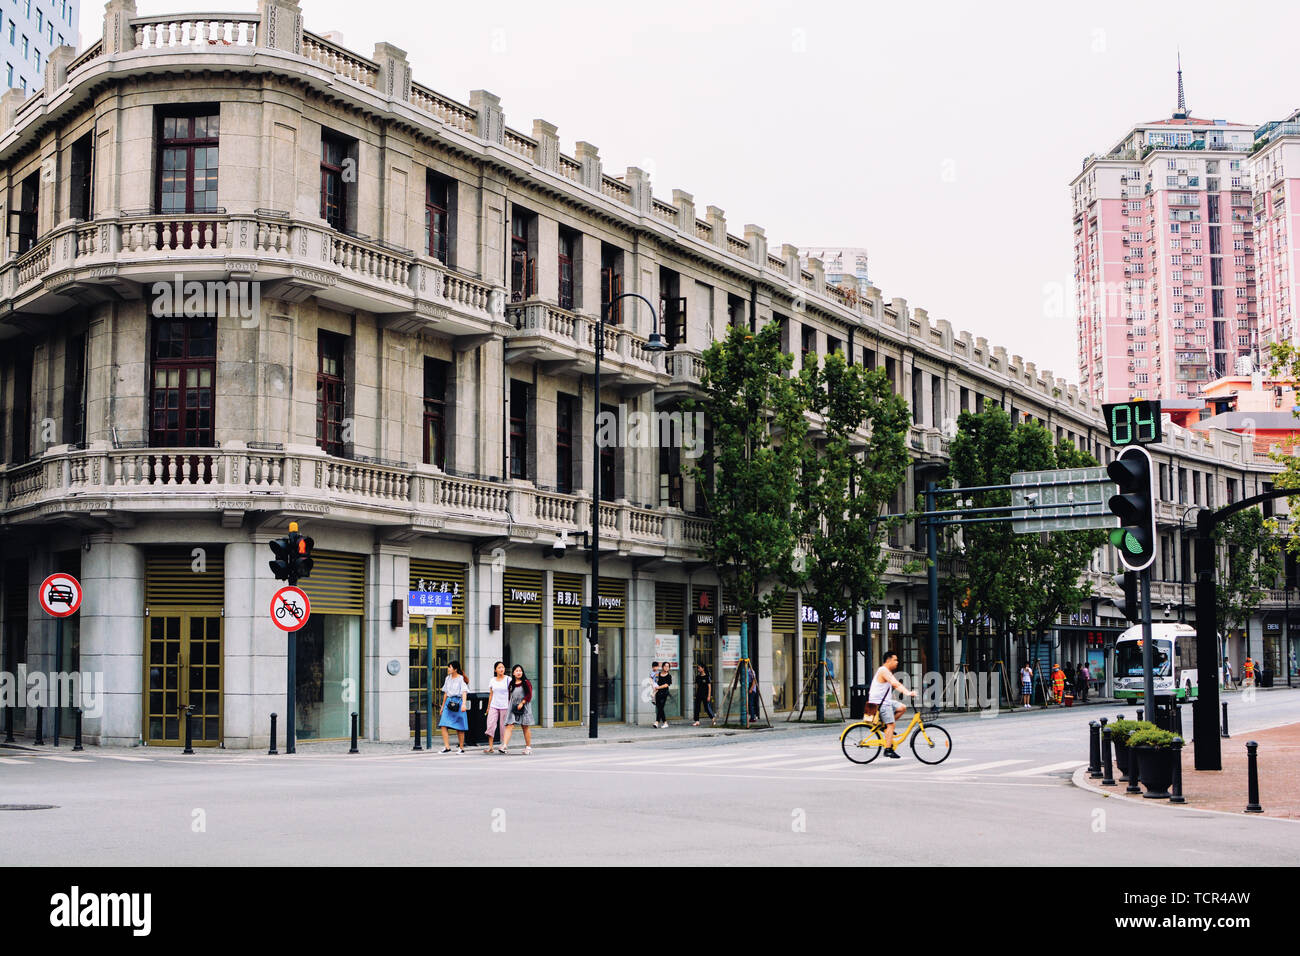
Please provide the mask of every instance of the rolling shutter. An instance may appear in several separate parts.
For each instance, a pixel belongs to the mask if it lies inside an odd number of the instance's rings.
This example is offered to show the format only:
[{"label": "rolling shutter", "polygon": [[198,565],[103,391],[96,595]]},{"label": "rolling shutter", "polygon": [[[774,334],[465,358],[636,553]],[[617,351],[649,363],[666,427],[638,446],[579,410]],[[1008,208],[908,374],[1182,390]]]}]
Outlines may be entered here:
[{"label": "rolling shutter", "polygon": [[312,614],[321,613],[363,615],[365,606],[365,557],[361,555],[315,549],[312,555],[314,565],[310,577],[302,579],[297,585],[309,596]]},{"label": "rolling shutter", "polygon": [[578,626],[581,622],[581,611],[583,600],[584,579],[582,575],[557,572],[552,577],[553,599],[553,623],[557,626]]},{"label": "rolling shutter", "polygon": [[627,615],[627,583],[625,579],[607,578],[602,576],[600,580],[599,599],[599,627],[626,627]]},{"label": "rolling shutter", "polygon": [[194,547],[149,550],[145,555],[145,607],[162,607],[208,609],[221,609],[224,604],[224,548],[220,546],[196,546],[204,549],[203,571],[195,571]]},{"label": "rolling shutter", "polygon": [[683,625],[685,586],[679,583],[667,582],[656,582],[655,628],[657,632],[673,632],[681,629]]},{"label": "rolling shutter", "polygon": [[515,569],[506,569],[503,578],[503,599],[504,621],[512,623],[542,623],[543,572],[539,570]]}]

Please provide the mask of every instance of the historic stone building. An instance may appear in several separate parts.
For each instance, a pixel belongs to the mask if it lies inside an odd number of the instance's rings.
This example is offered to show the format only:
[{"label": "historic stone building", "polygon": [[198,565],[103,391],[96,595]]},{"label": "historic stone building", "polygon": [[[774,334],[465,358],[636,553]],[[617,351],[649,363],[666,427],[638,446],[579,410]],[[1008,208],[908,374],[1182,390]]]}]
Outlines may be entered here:
[{"label": "historic stone building", "polygon": [[[424,697],[430,644],[438,674],[457,657],[480,688],[497,658],[527,666],[545,725],[582,722],[593,691],[604,721],[652,720],[638,690],[652,659],[711,663],[723,697],[737,662],[736,618],[697,553],[708,519],[687,472],[693,447],[595,446],[594,413],[674,412],[699,387],[699,352],[730,323],[782,323],[797,367],[833,350],[885,370],[914,408],[914,469],[897,505],[943,468],[953,418],[988,398],[1102,454],[1101,418],[1072,385],[905,302],[828,286],[819,261],[802,270],[795,246],[770,247],[759,225],[731,234],[723,211],[674,189],[671,202],[656,198],[642,170],[610,176],[590,142],[562,152],[555,125],[537,119],[528,134],[507,126],[499,98],[480,89],[463,104],[414,81],[403,50],[382,43],[366,58],[306,30],[298,3],[263,0],[256,15],[138,17],[132,0],[111,0],[100,39],[80,54],[65,46],[50,54],[41,92],[0,96],[0,170],[8,227],[0,271],[0,525],[4,670],[102,673],[105,700],[85,723],[91,742],[172,744],[181,740],[181,708],[192,706],[199,744],[265,747],[271,712],[285,713],[286,640],[270,619],[269,543],[295,519],[316,542],[309,622],[297,638],[296,716],[300,737],[345,737],[354,710],[368,739],[402,738]],[[892,644],[916,664],[925,627],[924,579],[901,572],[917,545],[907,527],[893,537],[887,602],[832,630],[831,661],[839,687]],[[1219,502],[1253,491],[1270,470],[1237,435],[1178,436],[1159,454],[1173,487]],[[795,597],[759,626],[755,663],[770,707],[797,707],[816,628]],[[602,668],[591,675],[578,610],[592,599],[581,535],[590,525],[593,466],[600,470]],[[85,586],[81,610],[59,627],[39,606],[38,584],[53,571],[73,572]],[[450,613],[409,617],[404,607],[409,590],[452,591]],[[977,658],[942,610],[944,669]],[[18,735],[34,733],[35,710],[10,710]],[[593,391],[594,342],[604,334],[601,395]],[[690,711],[690,681],[678,679],[677,714]],[[1105,610],[1099,601],[1079,610],[1092,625]],[[1176,527],[1182,511],[1162,504],[1162,520]],[[1111,558],[1101,554],[1093,578],[1100,585]],[[647,350],[656,331],[669,349]],[[627,291],[658,305],[656,317]],[[985,636],[981,654],[1002,657]]]}]

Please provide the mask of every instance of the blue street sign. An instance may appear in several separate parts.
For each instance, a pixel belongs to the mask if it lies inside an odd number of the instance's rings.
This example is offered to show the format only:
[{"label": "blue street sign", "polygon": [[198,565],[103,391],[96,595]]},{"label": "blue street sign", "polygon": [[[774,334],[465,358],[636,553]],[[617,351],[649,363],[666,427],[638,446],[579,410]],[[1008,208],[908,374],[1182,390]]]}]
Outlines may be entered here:
[{"label": "blue street sign", "polygon": [[446,591],[409,591],[408,596],[408,615],[439,615],[452,613],[454,592]]}]

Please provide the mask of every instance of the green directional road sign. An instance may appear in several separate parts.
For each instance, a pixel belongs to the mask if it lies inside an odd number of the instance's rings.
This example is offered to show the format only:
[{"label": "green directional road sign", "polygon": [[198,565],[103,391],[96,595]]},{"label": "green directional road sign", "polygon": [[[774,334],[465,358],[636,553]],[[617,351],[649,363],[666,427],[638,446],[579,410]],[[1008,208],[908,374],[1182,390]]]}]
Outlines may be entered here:
[{"label": "green directional road sign", "polygon": [[1108,510],[1107,501],[1117,490],[1115,484],[1109,480],[1105,467],[1094,467],[1015,473],[1011,475],[1012,497],[1012,530],[1016,533],[1029,533],[1114,528],[1118,525],[1118,518]]}]

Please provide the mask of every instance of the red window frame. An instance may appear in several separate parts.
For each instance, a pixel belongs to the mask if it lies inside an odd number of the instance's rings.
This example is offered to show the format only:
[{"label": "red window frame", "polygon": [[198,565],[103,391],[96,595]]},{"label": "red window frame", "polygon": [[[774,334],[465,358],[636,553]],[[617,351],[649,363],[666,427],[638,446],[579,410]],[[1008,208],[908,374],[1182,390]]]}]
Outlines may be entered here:
[{"label": "red window frame", "polygon": [[150,379],[150,447],[214,447],[216,390],[215,385],[216,319],[204,317],[188,319],[163,318],[155,322],[152,334],[152,365]]},{"label": "red window frame", "polygon": [[320,215],[331,227],[346,232],[347,225],[348,185],[343,176],[344,165],[347,159],[348,143],[343,138],[323,132],[321,139],[321,153],[320,168],[321,180]]},{"label": "red window frame", "polygon": [[318,335],[317,410],[317,444],[326,454],[344,455],[343,427],[346,403],[346,379],[345,375],[346,339],[338,334],[321,331]]},{"label": "red window frame", "polygon": [[[155,208],[159,214],[202,214],[214,212],[218,209],[220,112],[215,106],[205,106],[200,109],[180,112],[169,111],[158,114],[157,163],[155,179]],[[196,174],[200,159],[206,172],[202,189],[196,189]],[[183,202],[165,205],[164,198],[183,195]],[[184,165],[178,165],[176,160],[182,157]],[[181,190],[172,187],[177,183],[182,184]]]}]

